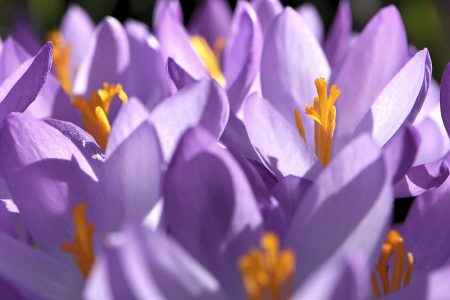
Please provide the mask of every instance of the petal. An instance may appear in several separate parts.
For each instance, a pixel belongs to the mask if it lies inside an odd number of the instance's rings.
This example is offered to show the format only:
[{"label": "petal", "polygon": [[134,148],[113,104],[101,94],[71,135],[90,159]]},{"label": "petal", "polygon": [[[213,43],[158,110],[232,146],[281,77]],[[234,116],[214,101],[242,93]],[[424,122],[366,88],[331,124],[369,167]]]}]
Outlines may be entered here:
[{"label": "petal", "polygon": [[149,117],[149,111],[145,108],[141,102],[134,98],[130,98],[127,104],[122,107],[119,112],[112,126],[111,132],[108,140],[108,144],[106,150],[106,156],[109,157],[114,150],[136,129]]},{"label": "petal", "polygon": [[405,176],[399,181],[395,185],[395,197],[407,197],[416,196],[421,194],[427,191],[433,190],[438,187],[446,180],[450,173],[448,165],[445,161],[438,161],[434,162],[416,166],[411,168]]},{"label": "petal", "polygon": [[0,84],[0,127],[1,127],[7,115],[12,112],[22,112],[34,101],[44,84],[51,67],[53,48],[51,43],[46,43],[39,51],[36,56],[26,61],[4,81]]},{"label": "petal", "polygon": [[46,254],[10,237],[0,233],[0,275],[12,283],[18,286],[34,293],[40,297],[47,299],[79,299],[83,284],[83,280],[81,275],[75,268],[71,268]]},{"label": "petal", "polygon": [[57,130],[44,122],[36,120],[26,116],[17,114],[8,117],[1,132],[0,153],[1,164],[12,196],[21,214],[21,218],[41,250],[51,254],[51,255],[69,260],[69,256],[61,251],[61,243],[72,240],[73,227],[72,208],[81,201],[86,201],[87,197],[86,191],[82,188],[87,181],[96,180],[96,176],[87,161],[73,143]]},{"label": "petal", "polygon": [[385,166],[383,158],[378,148],[368,135],[364,135],[351,142],[337,155],[316,179],[313,185],[306,193],[296,211],[286,238],[286,247],[292,248],[297,255],[296,260],[297,265],[295,283],[301,282],[307,275],[330,257],[335,257],[351,249],[359,251],[364,259],[373,264],[381,242],[385,235],[390,219],[393,195],[391,189],[391,179]]},{"label": "petal", "polygon": [[0,54],[0,63],[1,67],[0,72],[0,82],[2,82],[15,71],[23,63],[31,57],[22,46],[11,37],[9,37],[5,40],[4,40]]},{"label": "petal", "polygon": [[123,84],[129,97],[135,96],[144,103],[150,110],[161,101],[168,96],[168,91],[166,79],[165,67],[163,57],[159,43],[156,38],[152,35],[144,24],[133,20],[128,20],[125,24],[126,31],[128,36],[130,47],[130,64],[124,76]]},{"label": "petal", "polygon": [[155,29],[156,35],[160,42],[165,59],[171,57],[179,65],[196,79],[200,79],[207,76],[206,70],[202,62],[191,45],[190,39],[188,34],[184,28],[182,23],[178,20],[168,5],[166,8],[161,10],[157,24],[155,24]]},{"label": "petal", "polygon": [[81,63],[74,81],[74,94],[79,95],[89,96],[91,92],[95,91],[103,86],[103,82],[114,83],[118,83],[120,77],[127,67],[130,60],[130,56],[129,45],[126,33],[121,24],[115,19],[111,17],[106,17],[96,28],[93,34],[85,55]]},{"label": "petal", "polygon": [[223,53],[223,66],[224,72],[227,82],[227,92],[230,103],[230,109],[234,112],[238,111],[244,99],[252,85],[256,75],[259,69],[261,58],[263,42],[263,37],[256,13],[250,4],[243,1],[239,1],[231,25],[230,34]]},{"label": "petal", "polygon": [[289,124],[286,120],[272,105],[269,101],[262,99],[257,95],[253,94],[246,99],[244,106],[244,115],[245,123],[249,137],[256,151],[265,165],[279,178],[289,175],[303,176],[317,160],[312,152],[294,127]]},{"label": "petal", "polygon": [[408,172],[414,161],[420,144],[420,138],[417,131],[411,126],[402,128],[385,146],[384,149],[385,155],[385,159],[387,167],[391,172],[393,176],[393,181],[394,183],[398,181]]},{"label": "petal", "polygon": [[204,129],[198,127],[187,130],[179,145],[166,174],[164,189],[164,217],[169,232],[186,250],[214,275],[220,280],[232,299],[242,298],[244,292],[238,287],[242,286],[237,267],[237,258],[255,242],[259,233],[258,228],[262,225],[262,221],[254,194],[244,173],[230,153],[217,145],[215,139]]},{"label": "petal", "polygon": [[[314,84],[314,80],[320,77],[328,78],[330,73],[330,67],[319,43],[301,16],[290,8],[286,8],[272,23],[269,30],[266,35],[261,64],[261,85],[264,98],[268,99],[283,115],[291,124],[295,125],[294,114],[294,109],[298,108],[302,113],[305,109],[305,105],[312,103],[316,93]],[[306,141],[314,141],[313,136],[311,136],[313,125],[309,118],[302,114],[306,135]]]},{"label": "petal", "polygon": [[176,20],[181,23],[183,22],[183,12],[179,0],[156,0],[154,11],[153,19],[154,23],[153,24],[153,28],[155,28],[159,23],[162,13],[166,11],[166,9],[170,10]]},{"label": "petal", "polygon": [[197,83],[190,85],[173,96],[166,99],[153,110],[150,115],[150,119],[155,127],[159,137],[165,160],[168,161],[172,155],[181,136],[188,127],[198,125],[202,126],[218,139],[223,131],[229,116],[229,110],[228,101],[225,92],[212,80],[206,79]]},{"label": "petal", "polygon": [[446,68],[443,75],[441,82],[440,97],[441,112],[443,121],[448,134],[449,134],[450,137],[450,63],[449,63]]},{"label": "petal", "polygon": [[336,106],[338,116],[352,116],[337,118],[335,138],[338,150],[348,137],[352,135],[358,125],[369,110],[378,95],[405,63],[409,56],[408,46],[404,26],[398,10],[393,6],[388,6],[378,12],[366,26],[356,41],[339,69],[333,73],[330,81],[336,84],[342,91],[342,95]]},{"label": "petal", "polygon": [[160,197],[160,189],[162,177],[162,155],[157,136],[153,127],[148,121],[143,123],[109,154],[102,169],[104,174],[100,179],[104,185],[105,191],[104,197],[113,202],[122,203],[125,211],[125,217],[129,219],[140,221],[147,215]]},{"label": "petal", "polygon": [[191,35],[199,35],[204,37],[207,41],[209,45],[214,45],[218,38],[225,38],[228,36],[231,22],[232,12],[228,2],[223,0],[214,0],[210,1],[201,2],[197,9],[193,13],[190,20],[188,28]]},{"label": "petal", "polygon": [[413,278],[420,274],[427,273],[443,265],[448,261],[450,250],[450,226],[447,213],[450,208],[450,182],[447,180],[444,184],[434,191],[425,193],[417,197],[409,211],[408,215],[402,228],[402,236],[405,242],[407,249],[414,255],[414,269]]},{"label": "petal", "polygon": [[339,5],[337,13],[333,22],[330,30],[325,41],[324,48],[325,53],[327,57],[331,67],[333,70],[338,68],[346,55],[351,43],[352,37],[352,16],[350,4],[348,0],[342,0]]},{"label": "petal", "polygon": [[322,22],[322,20],[319,13],[317,9],[313,4],[309,3],[305,3],[300,6],[297,10],[297,11],[303,18],[308,25],[311,30],[318,41],[321,42],[323,38],[324,32],[324,26]]},{"label": "petal", "polygon": [[423,103],[431,76],[431,61],[427,50],[422,50],[417,53],[397,74],[387,85],[376,99],[368,112],[355,132],[367,131],[371,132],[375,141],[379,146],[383,146],[398,130],[405,122],[412,122],[420,109]]},{"label": "petal", "polygon": [[195,82],[197,81],[189,74],[189,73],[176,63],[173,59],[169,57],[167,60],[167,70],[169,77],[169,90],[171,95],[172,95],[176,94],[178,90],[186,86]]},{"label": "petal", "polygon": [[281,208],[283,211],[288,223],[290,223],[294,215],[296,210],[307,190],[311,187],[312,183],[310,180],[303,178],[290,175],[278,182],[272,190],[272,194],[276,199],[279,203]]},{"label": "petal", "polygon": [[252,4],[258,16],[264,36],[266,34],[269,28],[271,23],[278,14],[282,12],[283,7],[279,0],[252,0]]},{"label": "petal", "polygon": [[64,15],[62,19],[60,27],[65,41],[66,41],[70,44],[71,54],[71,74],[75,74],[86,52],[86,48],[92,35],[94,32],[94,23],[86,11],[80,6],[75,4],[71,4]]},{"label": "petal", "polygon": [[110,245],[101,260],[103,265],[96,265],[93,273],[100,271],[104,274],[97,274],[98,279],[103,278],[102,286],[90,279],[87,284],[85,295],[88,299],[98,299],[99,293],[109,292],[111,299],[142,299],[146,298],[159,299],[220,299],[224,297],[218,293],[219,289],[218,282],[176,243],[157,231],[153,231],[135,226],[126,228],[119,234],[113,236],[116,241]]},{"label": "petal", "polygon": [[308,277],[294,295],[292,299],[364,299],[367,294],[368,279],[367,266],[363,259],[356,253],[349,252],[341,257],[328,261],[316,271]]}]

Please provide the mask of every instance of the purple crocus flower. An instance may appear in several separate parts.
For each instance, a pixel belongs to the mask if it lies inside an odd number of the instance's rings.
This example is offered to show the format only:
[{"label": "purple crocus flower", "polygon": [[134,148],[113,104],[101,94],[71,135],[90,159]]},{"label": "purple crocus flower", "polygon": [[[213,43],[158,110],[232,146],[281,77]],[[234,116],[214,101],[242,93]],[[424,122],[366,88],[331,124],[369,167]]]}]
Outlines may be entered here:
[{"label": "purple crocus flower", "polygon": [[[287,8],[273,21],[266,35],[261,64],[261,86],[264,99],[257,95],[252,95],[246,99],[244,107],[244,119],[249,138],[262,161],[270,170],[280,178],[292,174],[298,176],[313,176],[307,175],[317,160],[316,156],[326,165],[329,159],[353,138],[364,132],[369,132],[379,147],[393,143],[398,132],[415,118],[425,98],[431,75],[431,63],[427,49],[417,52],[410,60],[406,34],[399,13],[394,7],[390,6],[383,9],[372,19],[359,36],[341,64],[332,70],[320,45],[299,14]],[[405,145],[399,158],[409,161],[408,164],[393,160],[392,172],[400,172],[394,177],[397,181],[406,173],[414,160],[415,152]],[[338,96],[336,107],[328,109],[335,110],[335,121],[315,114],[325,109],[324,104],[333,106]],[[333,128],[328,134],[329,142],[319,141],[322,146],[317,145],[318,130],[327,130]],[[326,82],[327,78],[338,87],[331,87],[328,100]],[[324,103],[317,108],[314,99],[317,94]],[[417,141],[409,133],[405,136],[413,146]],[[390,147],[399,152],[402,147]],[[312,153],[310,148],[316,148],[316,155]],[[325,79],[315,80],[321,76]],[[331,100],[333,104],[325,104]]]},{"label": "purple crocus flower", "polygon": [[[164,190],[163,228],[167,228],[168,238],[157,232],[151,233],[141,229],[126,229],[122,236],[115,238],[98,262],[87,285],[86,296],[93,298],[103,295],[133,297],[144,294],[164,298],[176,297],[182,294],[191,299],[214,297],[221,299],[243,299],[254,296],[252,288],[247,285],[253,274],[241,265],[255,251],[274,250],[274,255],[287,255],[295,258],[286,262],[285,269],[279,264],[284,280],[273,282],[282,294],[297,297],[313,294],[325,299],[365,295],[369,284],[370,266],[378,255],[378,249],[385,234],[390,217],[392,192],[388,169],[378,148],[366,134],[346,146],[322,173],[299,201],[298,206],[288,227],[279,233],[264,233],[271,225],[258,208],[262,203],[261,193],[256,193],[239,161],[230,153],[216,144],[215,138],[202,128],[188,129],[181,140],[167,171]],[[274,290],[255,287],[267,297]],[[372,184],[369,189],[362,184],[368,177],[372,178]],[[159,240],[162,248],[150,247],[150,242]],[[347,164],[347,160],[356,155],[359,159],[352,165]],[[270,244],[259,246],[260,236]],[[329,294],[325,293],[324,285],[330,288]],[[173,255],[173,260],[169,259],[169,253]],[[260,272],[271,272],[264,269]],[[285,285],[290,281],[292,286]]]}]

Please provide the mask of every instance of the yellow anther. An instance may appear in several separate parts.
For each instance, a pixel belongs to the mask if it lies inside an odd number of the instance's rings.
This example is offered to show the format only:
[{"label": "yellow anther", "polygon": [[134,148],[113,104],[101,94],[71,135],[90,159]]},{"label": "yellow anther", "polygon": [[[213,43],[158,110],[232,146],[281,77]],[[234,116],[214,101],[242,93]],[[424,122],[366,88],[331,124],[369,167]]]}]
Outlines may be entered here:
[{"label": "yellow anther", "polygon": [[87,223],[86,208],[86,203],[81,203],[73,208],[73,216],[75,228],[75,234],[74,232],[73,242],[67,242],[62,244],[62,250],[72,254],[74,258],[75,263],[82,273],[86,279],[95,260],[95,256],[93,244],[93,234],[95,229],[93,224]]},{"label": "yellow anther", "polygon": [[82,114],[82,122],[85,130],[91,134],[102,148],[106,148],[109,135],[111,128],[108,118],[108,114],[111,103],[116,96],[125,104],[129,100],[125,92],[124,92],[121,84],[112,85],[108,83],[104,83],[103,88],[91,94],[91,99],[88,101],[81,97],[76,97],[72,103]]},{"label": "yellow anther", "polygon": [[303,124],[301,118],[300,112],[297,108],[294,110],[295,116],[295,118],[297,129],[302,139],[306,141],[306,138],[304,129]]},{"label": "yellow anther", "polygon": [[[371,275],[371,281],[373,292],[377,299],[387,295],[392,292],[398,290],[403,286],[407,286],[409,283],[411,278],[413,265],[413,257],[412,253],[406,253],[403,239],[397,231],[391,230],[388,235],[386,241],[383,245],[381,250],[381,254],[377,264],[375,272]],[[383,288],[383,292],[380,291],[377,280],[377,273]],[[406,265],[406,271],[405,268],[405,263]]]},{"label": "yellow anther", "polygon": [[306,114],[315,121],[315,139],[316,155],[325,167],[331,161],[332,142],[336,121],[336,108],[334,104],[340,96],[341,92],[335,85],[332,86],[328,96],[327,89],[327,81],[323,78],[315,79],[315,84],[318,96],[314,100],[313,105],[307,105],[305,109]]},{"label": "yellow anther", "polygon": [[[217,81],[222,87],[226,87],[226,80],[224,76],[220,67],[219,58],[216,54],[210,47],[205,39],[201,36],[191,36],[191,43],[194,49],[204,64],[207,70],[211,77]],[[220,43],[219,45],[216,47],[220,47]]]},{"label": "yellow anther", "polygon": [[66,93],[70,96],[72,95],[72,88],[70,68],[71,58],[71,47],[65,40],[61,32],[57,30],[52,30],[47,35],[47,39],[53,43],[53,64],[56,75],[61,85]]},{"label": "yellow anther", "polygon": [[262,249],[253,249],[240,258],[238,265],[249,300],[269,299],[278,300],[288,299],[292,296],[293,290],[293,277],[295,270],[295,254],[289,249],[280,251],[279,245],[278,235],[269,232],[262,235],[260,243]]}]

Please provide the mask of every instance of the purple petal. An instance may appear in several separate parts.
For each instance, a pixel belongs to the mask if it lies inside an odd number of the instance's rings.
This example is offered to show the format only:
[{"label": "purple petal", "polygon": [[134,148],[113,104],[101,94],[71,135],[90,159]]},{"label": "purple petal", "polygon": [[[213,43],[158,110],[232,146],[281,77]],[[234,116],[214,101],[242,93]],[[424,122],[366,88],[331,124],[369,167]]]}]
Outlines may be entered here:
[{"label": "purple petal", "polygon": [[149,113],[142,103],[135,98],[131,98],[126,105],[121,108],[113,124],[110,135],[108,139],[108,144],[106,150],[106,155],[108,158],[113,151],[136,129],[149,117]]},{"label": "purple petal", "polygon": [[408,126],[401,129],[384,147],[385,159],[387,168],[390,170],[393,176],[393,181],[394,183],[398,181],[408,172],[410,168],[413,164],[417,154],[420,143],[420,138],[416,130],[412,126]]},{"label": "purple petal", "polygon": [[295,127],[288,123],[284,117],[275,109],[269,101],[262,99],[257,95],[253,94],[246,99],[244,106],[244,115],[245,123],[249,137],[256,151],[265,165],[279,178],[289,175],[303,176],[317,160],[314,154],[300,136]]},{"label": "purple petal", "polygon": [[134,227],[128,227],[114,238],[118,241],[108,246],[104,256],[100,258],[101,264],[96,265],[93,274],[97,273],[95,278],[89,279],[85,295],[89,299],[97,299],[101,295],[110,295],[109,299],[125,299],[142,298],[163,299],[222,299],[223,295],[219,295],[219,283],[176,243],[157,231],[151,231],[144,228]]},{"label": "purple petal", "polygon": [[313,4],[309,3],[305,3],[300,6],[297,10],[297,11],[303,18],[308,25],[311,30],[316,38],[319,42],[322,42],[324,33],[324,26],[322,22],[322,20],[319,13],[317,9]]},{"label": "purple petal", "polygon": [[[405,29],[399,11],[393,6],[388,6],[380,11],[366,26],[352,47],[340,69],[333,73],[330,81],[336,84],[342,91],[342,95],[336,105],[337,115],[335,138],[338,150],[348,137],[352,135],[358,125],[369,110],[376,98],[409,58]],[[340,116],[352,116],[350,117],[338,117]]]},{"label": "purple petal", "polygon": [[170,10],[174,17],[179,23],[183,23],[183,13],[182,8],[179,1],[177,0],[156,0],[155,7],[154,6],[153,24],[153,28],[157,27],[160,21],[160,19],[163,14],[166,10]]},{"label": "purple petal", "polygon": [[189,74],[189,73],[176,63],[173,59],[169,57],[167,60],[167,71],[169,79],[169,90],[171,95],[172,95],[176,94],[178,90],[190,84],[192,84],[197,81]]},{"label": "purple petal", "polygon": [[86,53],[81,63],[74,81],[74,94],[79,95],[89,96],[91,92],[95,91],[103,86],[103,82],[114,83],[118,83],[120,77],[126,69],[130,61],[130,54],[129,45],[126,33],[121,24],[115,19],[111,17],[106,17],[96,28],[92,36]]},{"label": "purple petal", "polygon": [[389,223],[393,196],[391,190],[391,180],[379,150],[367,134],[354,140],[343,149],[318,176],[313,185],[305,194],[296,211],[286,238],[286,247],[292,248],[297,253],[296,262],[296,283],[300,282],[312,271],[330,257],[344,253],[350,249],[358,250],[369,263],[374,263],[375,257],[378,253],[380,244],[385,235]]},{"label": "purple petal", "polygon": [[290,175],[286,177],[276,184],[272,191],[272,195],[276,198],[287,219],[287,222],[290,223],[294,215],[296,210],[307,190],[311,187],[312,183],[310,180],[303,178]]},{"label": "purple petal", "polygon": [[[371,132],[374,140],[379,146],[383,146],[398,130],[405,122],[412,122],[420,109],[423,103],[431,76],[431,61],[427,50],[422,50],[417,53],[398,73],[387,85],[373,103],[369,111],[364,118],[356,131],[356,135],[363,130]],[[423,87],[425,93],[421,93]]]},{"label": "purple petal", "polygon": [[194,11],[190,19],[188,28],[191,35],[199,35],[204,37],[207,41],[209,45],[214,45],[218,38],[226,38],[229,34],[232,12],[228,2],[223,0],[208,0],[200,3],[199,7]]},{"label": "purple petal", "polygon": [[23,63],[31,57],[25,49],[11,37],[8,37],[3,43],[2,48],[0,54],[0,67],[1,65],[0,74],[0,82],[2,82],[15,71]]},{"label": "purple petal", "polygon": [[280,12],[281,14],[283,7],[279,0],[252,0],[252,4],[258,16],[264,36],[266,34],[269,28],[271,23]]},{"label": "purple petal", "polygon": [[178,20],[169,7],[161,11],[158,20],[158,22],[155,26],[156,35],[160,42],[165,59],[169,57],[173,58],[175,62],[179,65],[196,79],[200,79],[208,76],[205,68],[202,62],[191,45],[189,36],[184,28],[182,23]]},{"label": "purple petal", "polygon": [[168,89],[166,79],[165,66],[159,43],[144,24],[136,21],[128,20],[125,25],[130,45],[130,64],[124,76],[123,84],[129,97],[134,96],[141,100],[150,110],[168,95]]},{"label": "purple petal", "polygon": [[440,97],[441,112],[443,121],[448,134],[449,134],[450,137],[450,63],[449,63],[446,68],[443,75],[441,82]]},{"label": "purple petal", "polygon": [[227,81],[227,92],[230,103],[230,109],[234,112],[238,111],[244,99],[252,85],[256,75],[259,70],[263,41],[263,37],[256,13],[250,4],[240,0],[231,24],[231,30],[223,54],[223,66],[225,77]]},{"label": "purple petal", "polygon": [[364,299],[367,295],[367,289],[369,278],[366,264],[362,258],[356,253],[349,252],[342,257],[338,257],[327,262],[311,275],[304,282],[294,295],[293,299]]},{"label": "purple petal", "polygon": [[7,115],[12,112],[22,112],[34,101],[44,84],[51,67],[53,48],[51,43],[47,43],[39,51],[36,56],[26,61],[13,73],[5,80],[0,84],[0,128],[3,123]]},{"label": "purple petal", "polygon": [[[264,98],[268,99],[284,116],[289,121],[295,125],[294,110],[297,107],[302,113],[305,109],[305,105],[312,103],[316,95],[314,80],[320,77],[328,78],[330,71],[329,65],[320,45],[301,16],[290,8],[286,8],[273,22],[269,30],[266,35],[261,64],[261,85]],[[303,114],[302,114],[306,135],[306,141],[314,141],[312,134],[313,125],[311,120]]]},{"label": "purple petal", "polygon": [[103,175],[100,179],[105,187],[104,197],[113,202],[122,203],[125,211],[125,217],[129,219],[141,221],[150,211],[160,196],[160,188],[162,177],[162,155],[157,136],[153,126],[148,122],[144,122],[133,132],[107,156],[103,169]]},{"label": "purple petal", "polygon": [[1,164],[12,196],[20,212],[23,221],[41,250],[51,254],[69,260],[69,256],[61,251],[61,243],[72,240],[73,227],[72,208],[81,201],[86,201],[86,191],[82,187],[86,181],[97,179],[94,172],[81,153],[72,142],[57,130],[44,122],[22,115],[16,114],[8,117],[1,132],[0,155]]},{"label": "purple petal", "polygon": [[33,27],[34,27],[30,20],[22,15],[17,18],[14,22],[11,28],[11,36],[30,54],[37,52],[41,46],[41,42],[38,37],[38,36]]},{"label": "purple petal", "polygon": [[436,189],[438,187],[446,180],[450,173],[448,165],[445,161],[438,161],[434,162],[416,166],[411,168],[405,176],[399,181],[395,185],[395,197],[407,197],[416,196],[428,191]]},{"label": "purple petal", "polygon": [[71,74],[75,74],[76,71],[81,63],[83,58],[86,53],[86,48],[94,31],[94,23],[86,11],[81,7],[75,4],[71,4],[67,10],[61,22],[61,31],[65,41],[66,41],[70,44],[71,54]]},{"label": "purple petal", "polygon": [[30,246],[5,235],[0,232],[0,275],[12,283],[34,293],[40,297],[47,299],[79,299],[83,284],[83,280],[81,275],[77,269],[68,266],[44,253]]},{"label": "purple petal", "polygon": [[172,155],[181,136],[188,127],[192,126],[201,125],[218,139],[224,130],[229,114],[229,110],[228,101],[225,92],[213,80],[205,79],[194,84],[188,86],[173,96],[166,99],[155,108],[150,114],[150,119],[155,127],[159,137],[165,160],[168,161]]},{"label": "purple petal", "polygon": [[164,216],[170,234],[195,258],[223,283],[224,287],[233,299],[242,297],[243,290],[239,289],[242,284],[236,265],[237,258],[255,242],[258,234],[258,228],[262,225],[262,221],[253,192],[246,178],[245,174],[230,153],[218,146],[213,136],[199,127],[187,131],[180,143],[168,169],[164,186]]},{"label": "purple petal", "polygon": [[342,0],[339,5],[338,10],[330,30],[325,41],[324,50],[329,62],[332,69],[337,69],[342,62],[350,46],[351,41],[352,37],[352,17],[350,4],[348,0]]}]

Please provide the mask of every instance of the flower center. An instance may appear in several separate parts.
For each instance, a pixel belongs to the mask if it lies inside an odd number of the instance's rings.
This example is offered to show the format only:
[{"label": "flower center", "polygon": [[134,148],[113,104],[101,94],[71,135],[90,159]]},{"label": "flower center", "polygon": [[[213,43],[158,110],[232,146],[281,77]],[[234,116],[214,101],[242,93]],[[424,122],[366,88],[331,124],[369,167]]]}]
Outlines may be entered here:
[{"label": "flower center", "polygon": [[[371,277],[371,282],[373,291],[377,299],[381,299],[381,296],[385,296],[394,291],[398,290],[402,287],[406,286],[410,283],[413,267],[413,256],[411,252],[406,253],[403,239],[397,231],[391,230],[388,234],[387,238],[382,247],[380,256],[376,268]],[[380,292],[379,286],[377,280],[377,273],[383,288],[383,293]]]},{"label": "flower center", "polygon": [[221,70],[219,60],[223,49],[225,44],[225,38],[218,38],[214,44],[214,50],[210,48],[207,41],[201,36],[191,36],[191,44],[198,55],[204,64],[207,70],[211,77],[217,81],[222,87],[226,87],[226,80]]},{"label": "flower center", "polygon": [[116,96],[125,104],[129,100],[125,92],[124,92],[121,84],[112,85],[108,83],[104,83],[102,88],[91,94],[91,99],[87,100],[81,97],[76,97],[72,103],[82,114],[82,122],[85,129],[87,131],[92,135],[100,146],[104,149],[106,148],[109,135],[111,128],[108,118],[108,114],[111,102]]},{"label": "flower center", "polygon": [[62,244],[62,250],[69,253],[73,254],[74,260],[75,263],[82,273],[86,279],[95,260],[95,255],[93,245],[93,234],[95,229],[93,224],[87,223],[86,208],[86,203],[81,203],[73,208],[73,216],[75,228],[75,232],[73,242],[67,242]]},{"label": "flower center", "polygon": [[71,52],[71,48],[70,44],[66,42],[61,32],[57,30],[52,30],[47,35],[47,39],[53,43],[53,64],[56,75],[61,85],[66,93],[70,96],[72,95],[72,89],[70,69]]},{"label": "flower center", "polygon": [[[336,108],[334,105],[341,93],[341,91],[336,85],[332,85],[329,96],[327,92],[327,81],[323,78],[319,78],[315,80],[315,84],[318,96],[314,100],[313,105],[307,105],[305,109],[305,114],[315,121],[314,128],[315,150],[317,156],[324,166],[328,165],[331,159],[332,147],[332,141],[336,123]],[[299,110],[295,108],[295,114],[296,124],[300,135],[305,141],[305,134]]]},{"label": "flower center", "polygon": [[262,235],[260,243],[261,248],[253,249],[239,259],[238,267],[241,274],[248,297],[251,300],[267,299],[278,300],[288,299],[292,296],[293,290],[293,275],[295,271],[295,254],[290,249],[280,250],[278,236],[273,233],[269,232]]}]

